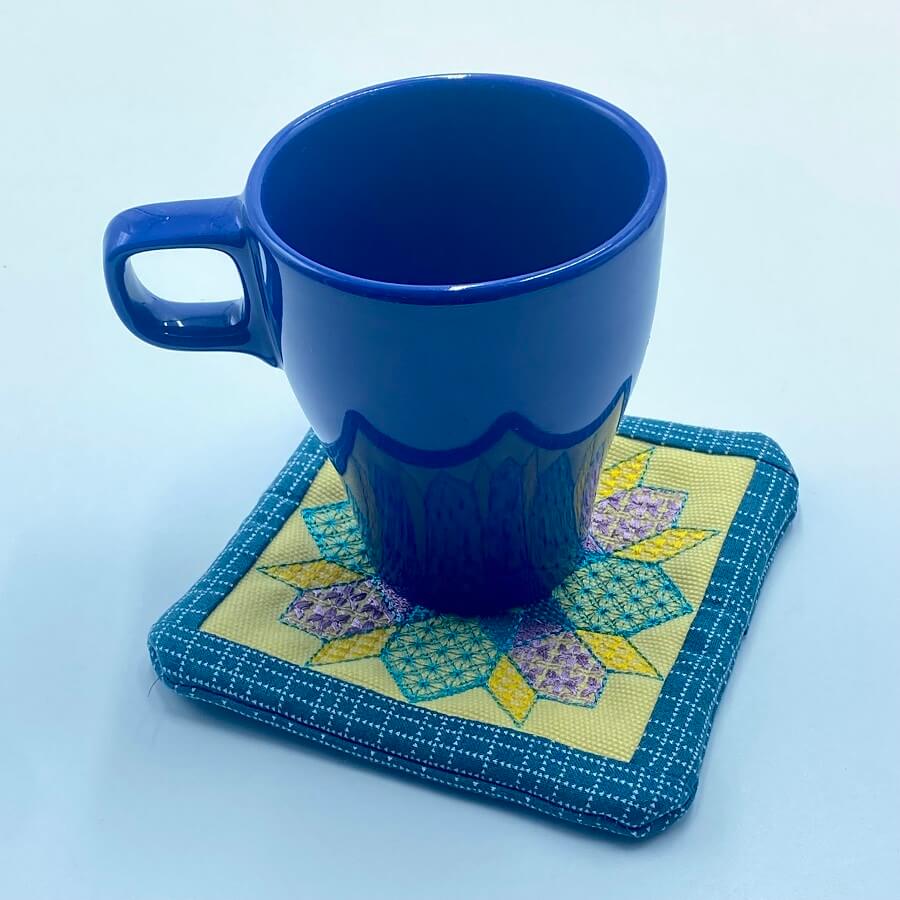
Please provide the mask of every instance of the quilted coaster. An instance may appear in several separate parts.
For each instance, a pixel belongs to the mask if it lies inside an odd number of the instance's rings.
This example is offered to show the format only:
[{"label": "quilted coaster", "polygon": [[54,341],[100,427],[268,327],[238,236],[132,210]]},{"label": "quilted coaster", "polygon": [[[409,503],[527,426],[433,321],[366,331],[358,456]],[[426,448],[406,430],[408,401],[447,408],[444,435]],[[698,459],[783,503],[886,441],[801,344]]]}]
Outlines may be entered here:
[{"label": "quilted coaster", "polygon": [[217,705],[381,765],[456,788],[508,801],[588,827],[641,838],[660,831],[684,812],[694,795],[713,718],[776,545],[796,510],[798,480],[781,448],[763,435],[718,431],[626,416],[608,455],[581,564],[542,604],[492,617],[462,618],[414,606],[378,580],[368,561],[340,480],[315,436],[309,434],[206,575],[154,625],[149,638],[151,658],[161,680],[180,694]]}]

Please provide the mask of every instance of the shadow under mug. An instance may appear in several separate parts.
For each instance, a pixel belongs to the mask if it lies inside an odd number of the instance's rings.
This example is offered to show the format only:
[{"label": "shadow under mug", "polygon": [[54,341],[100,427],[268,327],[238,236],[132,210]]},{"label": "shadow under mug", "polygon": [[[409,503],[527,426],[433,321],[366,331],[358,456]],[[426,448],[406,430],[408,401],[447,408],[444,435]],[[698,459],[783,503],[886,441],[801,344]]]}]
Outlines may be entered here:
[{"label": "shadow under mug", "polygon": [[[540,599],[571,571],[590,542],[589,529],[598,475],[647,345],[657,290],[666,178],[656,143],[634,119],[599,98],[559,85],[513,76],[479,75],[423,76],[367,88],[322,105],[289,124],[261,151],[241,197],[147,205],[122,212],[108,225],[104,245],[105,278],[115,310],[132,333],[157,346],[190,350],[229,350],[253,354],[284,370],[309,421],[344,479],[350,501],[334,508],[334,540],[356,541],[355,566],[374,575],[411,601],[431,608],[489,614]],[[175,303],[155,296],[136,279],[129,257],[144,250],[207,247],[230,254],[240,272],[244,297],[223,303]]]}]

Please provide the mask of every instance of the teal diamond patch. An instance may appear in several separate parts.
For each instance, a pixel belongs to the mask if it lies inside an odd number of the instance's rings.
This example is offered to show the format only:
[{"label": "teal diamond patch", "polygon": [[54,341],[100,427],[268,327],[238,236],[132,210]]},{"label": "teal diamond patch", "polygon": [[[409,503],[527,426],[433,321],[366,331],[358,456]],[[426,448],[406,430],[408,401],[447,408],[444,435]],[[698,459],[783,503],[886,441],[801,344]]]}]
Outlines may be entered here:
[{"label": "teal diamond patch", "polygon": [[500,655],[499,649],[476,622],[451,616],[442,616],[438,618],[408,624],[392,636],[382,652],[382,659],[403,693],[409,700],[417,702],[457,693],[486,682]]},{"label": "teal diamond patch", "polygon": [[625,637],[690,612],[692,608],[678,588],[660,566],[606,556],[590,557],[555,589],[553,595],[575,628],[620,635]]},{"label": "teal diamond patch", "polygon": [[355,571],[372,575],[373,571],[350,501],[340,502],[301,510],[306,525],[324,558]]}]

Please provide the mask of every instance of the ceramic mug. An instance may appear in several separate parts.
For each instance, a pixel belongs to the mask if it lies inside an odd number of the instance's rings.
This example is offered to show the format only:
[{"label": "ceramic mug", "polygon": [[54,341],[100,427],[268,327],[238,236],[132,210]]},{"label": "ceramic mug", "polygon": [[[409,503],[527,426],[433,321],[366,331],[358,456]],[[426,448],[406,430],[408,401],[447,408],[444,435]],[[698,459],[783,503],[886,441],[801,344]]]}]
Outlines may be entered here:
[{"label": "ceramic mug", "polygon": [[[254,164],[242,196],[148,205],[119,213],[106,229],[104,259],[108,292],[123,323],[141,339],[165,348],[247,352],[284,369],[306,416],[344,479],[351,502],[335,512],[361,529],[360,563],[413,602],[436,608],[482,613],[538,600],[574,568],[586,542],[599,471],[644,355],[657,293],[666,178],[662,157],[651,136],[631,117],[603,100],[563,86],[519,77],[477,74],[414,78],[367,88],[324,104],[289,124],[270,141]],[[221,303],[176,303],[154,296],[135,277],[129,259],[144,250],[209,247],[230,254],[240,272],[244,297]]]}]

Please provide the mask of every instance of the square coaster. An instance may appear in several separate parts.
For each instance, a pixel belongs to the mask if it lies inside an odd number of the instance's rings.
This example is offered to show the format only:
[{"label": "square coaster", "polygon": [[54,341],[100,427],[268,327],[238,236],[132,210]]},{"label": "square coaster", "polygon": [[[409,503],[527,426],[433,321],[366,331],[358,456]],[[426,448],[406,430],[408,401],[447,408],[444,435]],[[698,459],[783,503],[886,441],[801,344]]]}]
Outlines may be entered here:
[{"label": "square coaster", "polygon": [[368,559],[340,479],[316,437],[309,434],[205,576],[159,620],[149,635],[151,658],[162,681],[183,695],[213,703],[373,762],[467,791],[489,795],[589,827],[640,837],[658,832],[684,812],[693,797],[713,717],[775,548],[797,506],[797,479],[781,448],[763,435],[718,431],[626,416],[613,443],[600,480],[590,532],[579,567],[540,604],[499,616],[462,618],[414,605],[381,582]]}]

